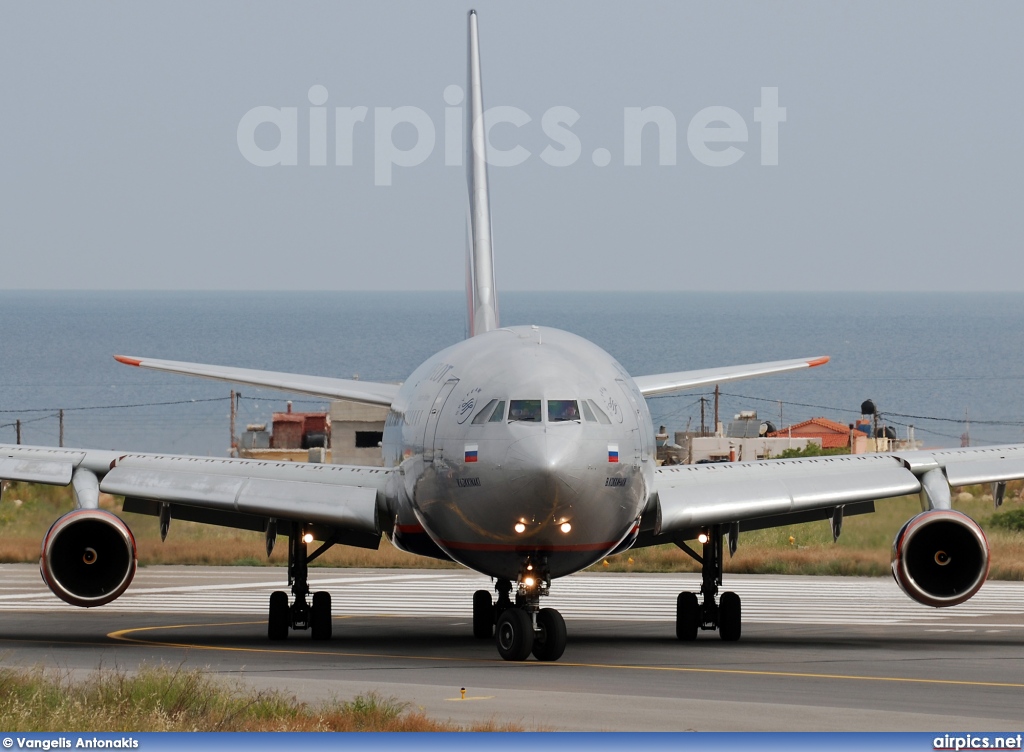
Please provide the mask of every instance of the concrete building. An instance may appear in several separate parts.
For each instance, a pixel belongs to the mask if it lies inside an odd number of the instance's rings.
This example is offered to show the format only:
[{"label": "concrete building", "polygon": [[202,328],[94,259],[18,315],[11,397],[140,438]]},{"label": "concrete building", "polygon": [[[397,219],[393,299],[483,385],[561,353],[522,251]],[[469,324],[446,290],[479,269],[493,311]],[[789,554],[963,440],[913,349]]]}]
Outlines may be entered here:
[{"label": "concrete building", "polygon": [[[684,440],[685,464],[695,464],[707,462],[738,461],[750,461],[778,457],[787,449],[804,449],[809,443],[820,443],[811,438],[805,437],[789,439],[760,437],[754,438],[741,438],[725,436],[710,436],[706,437],[694,436]],[[680,437],[677,432],[677,444]]]},{"label": "concrete building", "polygon": [[387,407],[369,405],[342,400],[336,400],[331,403],[330,412],[331,436],[331,457],[329,461],[335,464],[383,466],[382,452],[380,446],[383,436],[384,424],[388,411]]}]

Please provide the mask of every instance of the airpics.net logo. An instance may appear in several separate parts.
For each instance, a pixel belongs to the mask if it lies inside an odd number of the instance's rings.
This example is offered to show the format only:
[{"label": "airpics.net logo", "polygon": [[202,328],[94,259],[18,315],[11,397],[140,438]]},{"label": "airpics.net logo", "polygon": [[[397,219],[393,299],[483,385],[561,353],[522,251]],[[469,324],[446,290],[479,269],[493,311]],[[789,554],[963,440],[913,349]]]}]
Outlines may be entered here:
[{"label": "airpics.net logo", "polygon": [[[359,106],[326,107],[330,92],[319,83],[308,89],[309,108],[257,106],[244,113],[237,126],[237,142],[240,153],[251,164],[262,167],[296,166],[327,167],[329,145],[333,145],[335,167],[353,167],[355,152],[366,152],[368,139],[372,144],[375,186],[392,186],[396,168],[408,169],[424,164],[438,148],[442,149],[446,166],[462,167],[465,153],[464,89],[455,83],[444,88],[444,114],[439,143],[439,129],[427,111],[415,106],[375,107]],[[642,134],[656,130],[656,157],[658,166],[676,166],[680,135],[694,161],[710,167],[729,167],[745,157],[752,139],[747,119],[737,110],[724,106],[708,106],[695,113],[681,129],[674,112],[663,106],[623,107],[620,156],[602,145],[589,151],[592,164],[604,168],[620,157],[623,166],[640,166],[655,155],[642,153]],[[501,149],[492,142],[492,131],[498,126],[517,134],[538,124],[530,114],[518,107],[503,105],[485,110],[482,125],[488,164],[495,167],[515,167],[535,158],[552,167],[563,168],[580,163],[586,148],[573,129],[581,119],[581,113],[568,106],[552,106],[539,117],[539,129],[548,142],[536,155],[517,141],[510,147],[504,138]],[[779,125],[787,121],[786,108],[779,105],[778,87],[761,87],[760,102],[752,107],[752,120],[758,133],[760,165],[779,165]],[[411,139],[395,137],[403,131],[414,134]]]}]

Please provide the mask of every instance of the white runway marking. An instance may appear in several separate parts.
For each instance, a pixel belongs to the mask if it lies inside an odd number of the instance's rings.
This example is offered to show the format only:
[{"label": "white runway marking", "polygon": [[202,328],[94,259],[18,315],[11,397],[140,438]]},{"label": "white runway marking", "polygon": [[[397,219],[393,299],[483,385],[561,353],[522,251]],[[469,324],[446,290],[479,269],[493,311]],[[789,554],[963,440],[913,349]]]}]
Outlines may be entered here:
[{"label": "white runway marking", "polygon": [[[726,575],[724,588],[739,593],[743,604],[743,618],[746,623],[895,625],[915,624],[944,629],[1015,629],[1024,627],[1024,582],[989,581],[973,599],[959,606],[941,610],[918,605],[903,594],[891,578],[860,578]],[[311,589],[331,592],[335,615],[468,616],[474,589],[491,589],[491,580],[466,571],[312,570]],[[104,610],[128,613],[163,613],[201,612],[264,616],[271,590],[288,590],[283,569],[155,567],[140,569],[132,588]],[[673,621],[677,593],[699,589],[699,575],[677,574],[581,574],[555,581],[543,605],[559,609],[566,618],[587,618],[602,621]],[[60,601],[45,588],[36,568],[29,565],[0,565],[0,578],[4,583],[0,611],[81,611]]]}]

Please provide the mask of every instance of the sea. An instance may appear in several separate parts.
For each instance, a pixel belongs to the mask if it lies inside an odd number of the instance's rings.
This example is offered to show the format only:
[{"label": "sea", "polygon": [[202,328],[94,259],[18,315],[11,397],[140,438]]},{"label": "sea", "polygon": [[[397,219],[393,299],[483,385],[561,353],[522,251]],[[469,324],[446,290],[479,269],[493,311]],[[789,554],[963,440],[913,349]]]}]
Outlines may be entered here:
[{"label": "sea", "polygon": [[[57,446],[59,439],[58,411],[64,409],[64,446],[225,456],[229,447],[229,384],[147,371],[117,364],[111,356],[118,354],[379,381],[402,381],[426,357],[466,336],[463,292],[292,292],[0,291],[0,443],[15,442],[18,420],[23,444]],[[501,324],[535,324],[568,330],[597,343],[635,375],[825,355],[832,361],[818,369],[721,385],[720,420],[751,409],[780,427],[821,415],[845,424],[859,417],[862,402],[872,399],[885,423],[905,437],[910,426],[926,447],[1024,442],[1024,300],[1016,294],[906,293],[701,293],[505,292],[499,297]],[[701,396],[711,398],[712,387],[648,401],[654,422],[671,432],[700,428]],[[285,409],[288,394],[240,386],[238,425],[270,422],[271,412]],[[325,410],[327,401],[294,395],[294,410]],[[707,402],[705,421],[711,424],[711,402]]]}]

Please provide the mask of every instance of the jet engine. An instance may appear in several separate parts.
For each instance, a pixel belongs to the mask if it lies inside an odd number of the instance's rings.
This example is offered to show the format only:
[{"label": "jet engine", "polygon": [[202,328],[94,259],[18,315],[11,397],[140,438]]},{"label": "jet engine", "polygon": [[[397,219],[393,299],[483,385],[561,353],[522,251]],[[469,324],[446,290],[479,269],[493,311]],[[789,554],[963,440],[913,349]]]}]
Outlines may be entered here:
[{"label": "jet engine", "polygon": [[988,575],[990,560],[987,540],[979,525],[969,517],[957,511],[945,509],[932,509],[911,518],[898,533],[893,544],[891,565],[894,578],[905,593],[918,602],[928,606],[941,607],[957,605],[971,598],[981,587]]},{"label": "jet engine", "polygon": [[134,537],[125,523],[112,513],[98,509],[77,509],[64,515],[53,524],[43,539],[40,563],[41,576],[52,592],[67,603],[82,607],[92,607],[106,604],[120,596],[132,582],[137,566],[137,555]]}]

